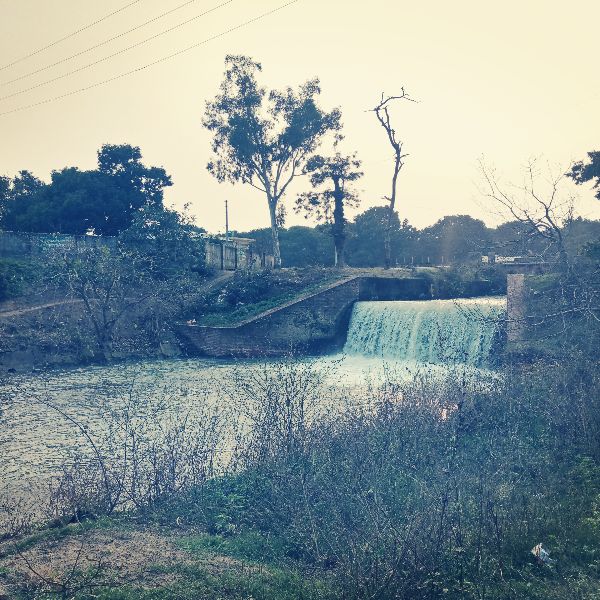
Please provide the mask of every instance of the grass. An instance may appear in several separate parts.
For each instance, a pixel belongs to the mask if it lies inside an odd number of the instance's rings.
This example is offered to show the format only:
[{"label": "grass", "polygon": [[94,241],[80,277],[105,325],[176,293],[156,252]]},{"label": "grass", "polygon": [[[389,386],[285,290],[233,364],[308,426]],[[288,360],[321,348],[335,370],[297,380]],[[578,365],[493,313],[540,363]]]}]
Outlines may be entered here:
[{"label": "grass", "polygon": [[283,540],[266,536],[257,531],[245,530],[233,536],[213,535],[206,533],[201,533],[191,536],[182,538],[178,543],[179,546],[192,554],[200,557],[217,554],[245,561],[249,561],[259,564],[273,563],[282,559],[285,555],[286,546]]},{"label": "grass", "polygon": [[43,265],[37,261],[33,260],[24,260],[0,258],[0,301],[8,300],[19,297],[24,293],[28,291],[40,281],[43,270]]},{"label": "grass", "polygon": [[326,288],[331,285],[346,278],[347,274],[340,272],[337,276],[333,275],[315,284],[306,286],[301,289],[290,292],[277,295],[233,308],[225,306],[212,312],[206,312],[203,316],[198,319],[198,324],[206,326],[234,326],[270,310],[279,307],[302,297],[319,291]]},{"label": "grass", "polygon": [[[215,575],[201,568],[189,568],[178,571],[181,578],[177,583],[159,589],[145,589],[141,587],[129,587],[117,589],[105,589],[93,596],[102,600],[249,600],[325,600],[334,597],[326,582],[313,581],[297,573],[281,570],[254,572],[250,570]],[[87,596],[79,596],[83,600]]]}]

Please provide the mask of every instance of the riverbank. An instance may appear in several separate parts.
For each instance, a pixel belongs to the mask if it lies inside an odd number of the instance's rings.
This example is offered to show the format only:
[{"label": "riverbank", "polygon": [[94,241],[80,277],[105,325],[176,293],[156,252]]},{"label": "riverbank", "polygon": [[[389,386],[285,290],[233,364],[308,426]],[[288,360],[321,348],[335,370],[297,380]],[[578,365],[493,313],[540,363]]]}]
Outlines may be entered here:
[{"label": "riverbank", "polygon": [[[597,509],[600,487],[597,405],[598,372],[591,365],[565,363],[558,365],[505,366],[492,387],[450,371],[441,381],[422,371],[403,382],[391,376],[364,389],[341,414],[318,408],[329,395],[323,381],[310,378],[314,370],[300,365],[274,366],[239,381],[233,375],[223,393],[243,407],[255,425],[253,435],[245,439],[228,471],[151,496],[136,509],[104,516],[103,488],[76,498],[86,502],[81,523],[56,525],[1,544],[0,579],[10,597],[27,599],[58,588],[36,576],[35,571],[67,586],[69,597],[117,599],[207,598],[272,600],[364,598],[379,589],[381,598],[453,599],[595,599],[600,585],[597,557],[600,542]],[[540,563],[530,551],[541,542],[553,563]],[[93,460],[87,468],[87,482],[98,466]],[[291,412],[276,410],[286,402]],[[81,561],[73,568],[80,548]],[[149,545],[160,552],[147,553]]]},{"label": "riverbank", "polygon": [[[35,369],[70,367],[114,361],[181,357],[196,353],[195,344],[190,344],[188,333],[204,323],[220,324],[215,330],[222,331],[279,310],[345,281],[375,279],[420,282],[420,286],[409,292],[407,298],[449,298],[502,293],[505,282],[502,274],[489,269],[484,271],[421,268],[417,269],[285,269],[278,271],[222,273],[198,280],[193,286],[186,282],[170,285],[157,285],[147,290],[139,289],[105,302],[97,298],[91,302],[60,289],[45,290],[8,301],[0,307],[0,372],[12,371],[25,372]],[[301,339],[283,340],[278,354],[291,352],[295,343],[305,353],[321,352],[341,347],[347,323],[326,317],[325,325],[330,329],[326,336],[322,330],[324,324],[317,320],[312,330],[300,327]],[[250,334],[250,340],[255,345],[242,355],[259,357],[271,354],[268,345],[259,345],[260,335]],[[312,323],[314,310],[309,301],[295,318],[300,324]],[[234,331],[232,340],[226,341],[226,349],[220,354],[204,347],[203,353],[210,355],[232,355],[239,334]],[[335,312],[343,317],[346,302]],[[284,333],[280,324],[276,330]]]}]

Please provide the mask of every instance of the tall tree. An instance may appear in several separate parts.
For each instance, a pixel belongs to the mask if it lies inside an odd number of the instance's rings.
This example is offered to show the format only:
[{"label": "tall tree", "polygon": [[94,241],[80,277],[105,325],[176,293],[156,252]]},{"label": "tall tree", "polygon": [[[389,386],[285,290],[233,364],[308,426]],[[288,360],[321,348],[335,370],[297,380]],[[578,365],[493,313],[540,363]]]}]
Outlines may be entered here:
[{"label": "tall tree", "polygon": [[111,177],[120,189],[129,194],[132,210],[152,205],[162,207],[164,188],[172,185],[171,178],[162,167],[147,167],[142,162],[141,148],[127,144],[118,145],[104,144],[98,152],[98,171]]},{"label": "tall tree", "polygon": [[402,87],[400,96],[390,96],[386,98],[382,92],[380,103],[371,111],[375,113],[380,124],[385,130],[388,140],[394,151],[394,164],[391,189],[391,195],[383,197],[388,201],[388,217],[384,240],[385,258],[385,268],[389,268],[391,264],[391,245],[392,225],[394,217],[397,194],[397,183],[399,174],[404,164],[404,159],[407,155],[403,153],[403,141],[398,138],[395,130],[391,123],[391,118],[389,112],[389,106],[392,102],[401,100],[414,101],[405,91]]},{"label": "tall tree", "polygon": [[[315,217],[317,221],[323,221],[330,224],[335,250],[334,265],[341,268],[346,266],[344,250],[346,238],[346,227],[345,207],[358,205],[359,199],[356,193],[352,188],[352,183],[362,177],[363,173],[359,170],[361,163],[354,154],[350,156],[343,156],[338,152],[334,156],[326,157],[318,155],[310,158],[306,165],[305,171],[310,174],[310,181],[314,191],[301,194],[296,201],[296,212],[304,211],[306,215]],[[330,183],[333,189],[323,187],[326,183]]]},{"label": "tall tree", "polygon": [[581,161],[574,164],[571,170],[567,175],[573,179],[578,184],[594,181],[593,189],[596,189],[595,197],[600,200],[600,151],[594,151],[588,153],[589,162],[585,163]]},{"label": "tall tree", "polygon": [[281,212],[280,200],[295,177],[301,174],[303,165],[326,133],[340,128],[340,111],[335,109],[327,113],[316,104],[320,89],[318,78],[310,80],[295,90],[288,88],[282,91],[273,90],[269,92],[258,84],[257,74],[262,71],[262,66],[248,57],[228,55],[225,61],[226,69],[219,93],[213,101],[207,103],[203,123],[206,128],[213,133],[212,149],[216,157],[207,164],[208,170],[219,182],[246,183],[266,194],[268,204],[276,268],[281,266],[281,258],[278,229]]}]

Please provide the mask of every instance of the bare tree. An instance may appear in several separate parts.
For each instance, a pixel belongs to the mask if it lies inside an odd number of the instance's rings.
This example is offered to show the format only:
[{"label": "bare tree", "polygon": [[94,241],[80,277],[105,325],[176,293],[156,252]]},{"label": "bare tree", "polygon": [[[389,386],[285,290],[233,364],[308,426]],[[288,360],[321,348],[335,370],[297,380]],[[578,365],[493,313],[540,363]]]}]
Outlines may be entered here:
[{"label": "bare tree", "polygon": [[400,95],[387,97],[382,93],[381,100],[377,106],[370,111],[375,113],[379,122],[386,132],[389,142],[393,149],[394,153],[394,165],[391,190],[391,195],[383,197],[389,202],[388,208],[389,210],[384,241],[385,255],[385,269],[390,268],[391,264],[391,237],[392,219],[395,209],[397,194],[397,183],[399,174],[404,164],[404,158],[409,155],[403,153],[403,141],[398,139],[396,131],[392,125],[389,110],[390,103],[401,100],[405,100],[415,102],[402,87]]},{"label": "bare tree", "polygon": [[495,169],[480,159],[479,164],[483,182],[481,192],[497,206],[502,217],[517,220],[529,237],[542,243],[541,256],[551,269],[551,276],[543,283],[539,282],[534,294],[528,285],[522,288],[523,300],[525,308],[519,317],[512,316],[512,323],[516,325],[519,339],[555,340],[555,344],[572,344],[576,347],[581,347],[584,341],[593,346],[600,319],[600,293],[598,261],[586,251],[576,256],[569,241],[569,233],[574,213],[574,196],[566,191],[563,186],[565,178],[569,176],[564,169],[552,170],[549,165],[545,168],[539,167],[539,159],[530,159],[523,168],[521,184],[504,182]]},{"label": "bare tree", "polygon": [[566,196],[562,189],[562,184],[566,176],[563,169],[556,176],[548,166],[545,182],[540,181],[543,175],[538,165],[538,159],[530,159],[523,169],[522,182],[518,184],[504,183],[494,167],[487,165],[482,158],[479,165],[483,180],[482,193],[496,204],[503,216],[517,221],[523,225],[530,236],[535,237],[546,242],[544,254],[548,256],[554,253],[562,267],[569,267],[569,258],[564,238],[565,227],[573,218],[574,199],[571,195]]}]

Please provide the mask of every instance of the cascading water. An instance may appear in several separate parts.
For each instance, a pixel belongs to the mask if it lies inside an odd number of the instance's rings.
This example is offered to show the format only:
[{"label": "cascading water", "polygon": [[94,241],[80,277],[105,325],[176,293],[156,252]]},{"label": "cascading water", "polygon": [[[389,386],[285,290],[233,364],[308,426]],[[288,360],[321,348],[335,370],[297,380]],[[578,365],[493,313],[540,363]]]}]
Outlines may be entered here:
[{"label": "cascading water", "polygon": [[505,310],[506,303],[504,298],[476,298],[474,299],[407,301],[358,302],[354,305],[344,352],[350,354],[429,363],[461,363],[476,367],[487,366],[501,316]]}]

